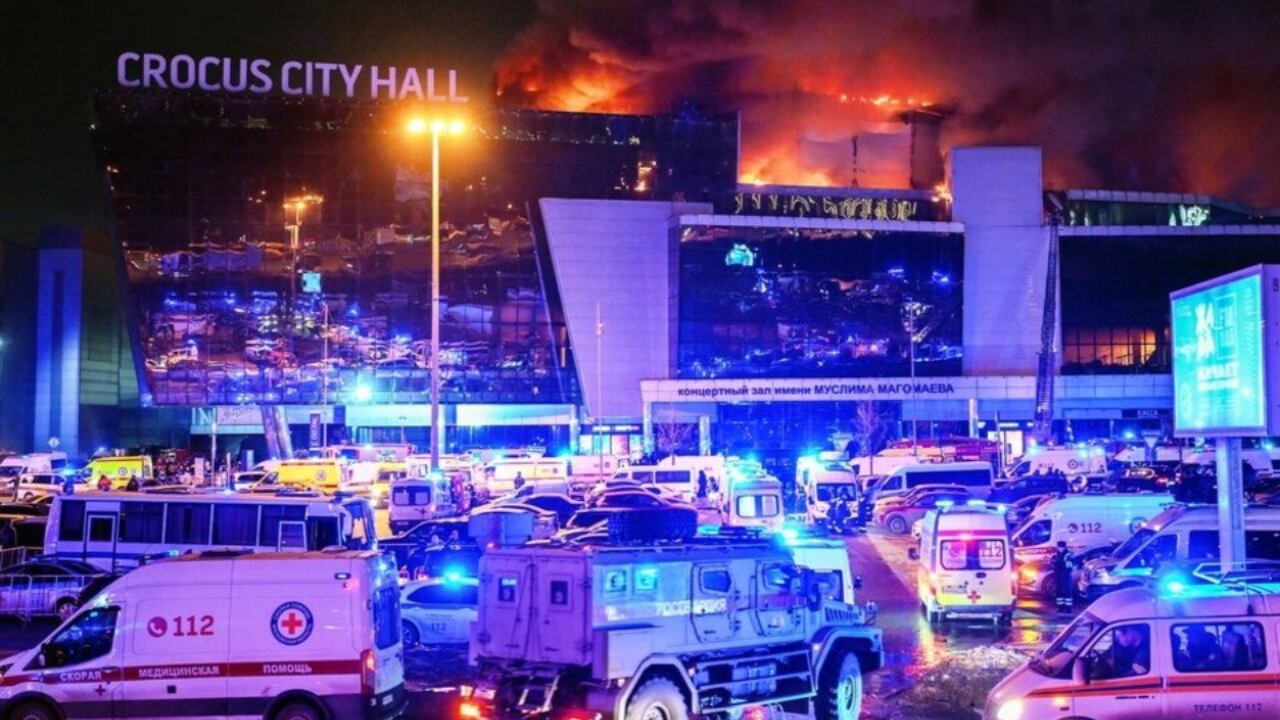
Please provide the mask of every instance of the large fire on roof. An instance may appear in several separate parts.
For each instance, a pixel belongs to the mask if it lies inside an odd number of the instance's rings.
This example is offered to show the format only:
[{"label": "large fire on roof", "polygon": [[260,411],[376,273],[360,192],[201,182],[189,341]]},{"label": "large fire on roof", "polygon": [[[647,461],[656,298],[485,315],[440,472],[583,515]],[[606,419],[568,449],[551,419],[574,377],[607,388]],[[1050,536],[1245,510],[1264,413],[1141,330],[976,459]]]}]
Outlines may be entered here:
[{"label": "large fire on roof", "polygon": [[772,0],[704,3],[691,0],[619,0],[605,4],[580,0],[542,0],[538,18],[497,64],[496,90],[500,104],[563,110],[613,112],[742,111],[741,175],[744,182],[851,185],[850,155],[860,152],[854,137],[886,137],[900,129],[903,110],[947,107],[941,138],[942,149],[964,144],[1039,144],[1045,147],[1047,181],[1053,186],[1210,192],[1262,204],[1280,203],[1280,177],[1269,170],[1280,163],[1280,139],[1265,121],[1280,109],[1274,82],[1280,74],[1280,45],[1269,41],[1280,29],[1280,16],[1261,0],[1232,3],[1230,14],[1214,3],[1081,3],[1068,0],[1016,3],[920,0],[893,3]]}]

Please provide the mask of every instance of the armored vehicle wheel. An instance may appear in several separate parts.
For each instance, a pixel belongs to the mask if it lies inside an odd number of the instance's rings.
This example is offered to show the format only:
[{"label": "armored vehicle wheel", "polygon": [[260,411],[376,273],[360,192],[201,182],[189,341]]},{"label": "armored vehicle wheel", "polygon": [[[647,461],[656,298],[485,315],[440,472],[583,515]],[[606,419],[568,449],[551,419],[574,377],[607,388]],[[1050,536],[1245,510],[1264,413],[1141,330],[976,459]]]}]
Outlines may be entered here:
[{"label": "armored vehicle wheel", "polygon": [[659,677],[648,680],[639,687],[630,699],[626,712],[625,720],[689,720],[690,715],[682,693],[673,682],[665,678]]},{"label": "armored vehicle wheel", "polygon": [[677,507],[629,508],[610,515],[608,523],[609,541],[614,544],[645,543],[660,541],[678,541],[693,538],[697,532],[697,512],[690,508]]},{"label": "armored vehicle wheel", "polygon": [[855,652],[845,652],[842,657],[832,657],[828,659],[819,678],[819,684],[815,700],[816,720],[857,720],[860,714],[863,698],[862,676],[861,665]]}]

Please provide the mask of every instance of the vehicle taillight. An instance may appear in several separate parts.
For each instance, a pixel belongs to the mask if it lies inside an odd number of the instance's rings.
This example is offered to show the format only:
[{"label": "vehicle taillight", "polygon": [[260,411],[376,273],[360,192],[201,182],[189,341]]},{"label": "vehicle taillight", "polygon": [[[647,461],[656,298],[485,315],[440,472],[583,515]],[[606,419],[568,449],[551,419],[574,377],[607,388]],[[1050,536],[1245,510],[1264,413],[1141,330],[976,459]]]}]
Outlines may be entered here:
[{"label": "vehicle taillight", "polygon": [[480,706],[475,702],[464,701],[458,705],[458,716],[461,718],[482,718]]},{"label": "vehicle taillight", "polygon": [[936,596],[938,591],[938,577],[936,573],[929,573],[929,587],[931,595]]},{"label": "vehicle taillight", "polygon": [[374,650],[364,650],[361,655],[361,693],[365,695],[372,695],[376,693],[376,656]]}]

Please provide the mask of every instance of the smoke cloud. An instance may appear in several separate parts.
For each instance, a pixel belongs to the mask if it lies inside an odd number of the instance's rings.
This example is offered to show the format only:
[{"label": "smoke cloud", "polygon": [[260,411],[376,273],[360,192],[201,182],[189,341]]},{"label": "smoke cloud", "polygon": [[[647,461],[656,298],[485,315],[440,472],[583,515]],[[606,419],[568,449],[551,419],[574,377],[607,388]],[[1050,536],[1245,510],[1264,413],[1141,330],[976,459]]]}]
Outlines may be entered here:
[{"label": "smoke cloud", "polygon": [[851,181],[838,157],[853,134],[893,128],[901,111],[918,105],[947,111],[943,148],[969,144],[1040,144],[1045,150],[1047,183],[1054,187],[1097,187],[1210,193],[1263,205],[1280,205],[1280,137],[1274,127],[1280,100],[1280,9],[1261,0],[1159,2],[1132,0],[900,0],[892,2],[801,0],[610,0],[542,0],[536,20],[497,63],[495,92],[502,105],[578,111],[670,112],[691,106],[705,112],[741,110],[743,122],[742,180],[806,184],[847,184]]}]

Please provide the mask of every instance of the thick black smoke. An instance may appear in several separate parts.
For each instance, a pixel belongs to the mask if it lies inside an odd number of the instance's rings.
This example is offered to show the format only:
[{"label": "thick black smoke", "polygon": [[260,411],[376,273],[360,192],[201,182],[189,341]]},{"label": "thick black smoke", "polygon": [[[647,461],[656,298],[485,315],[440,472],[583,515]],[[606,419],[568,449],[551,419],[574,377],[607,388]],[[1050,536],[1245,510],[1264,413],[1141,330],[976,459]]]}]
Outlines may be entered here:
[{"label": "thick black smoke", "polygon": [[1033,143],[1045,146],[1047,181],[1056,187],[1097,187],[1206,192],[1263,204],[1280,204],[1280,140],[1280,5],[1259,0],[1201,1],[1066,0],[842,2],[815,0],[610,0],[542,0],[538,19],[497,64],[496,89],[502,104],[560,109],[639,112],[671,110],[690,103],[707,111],[742,109],[744,122],[743,175],[778,182],[846,182],[823,158],[797,149],[879,127],[901,109],[924,102],[950,109],[944,144]]}]

